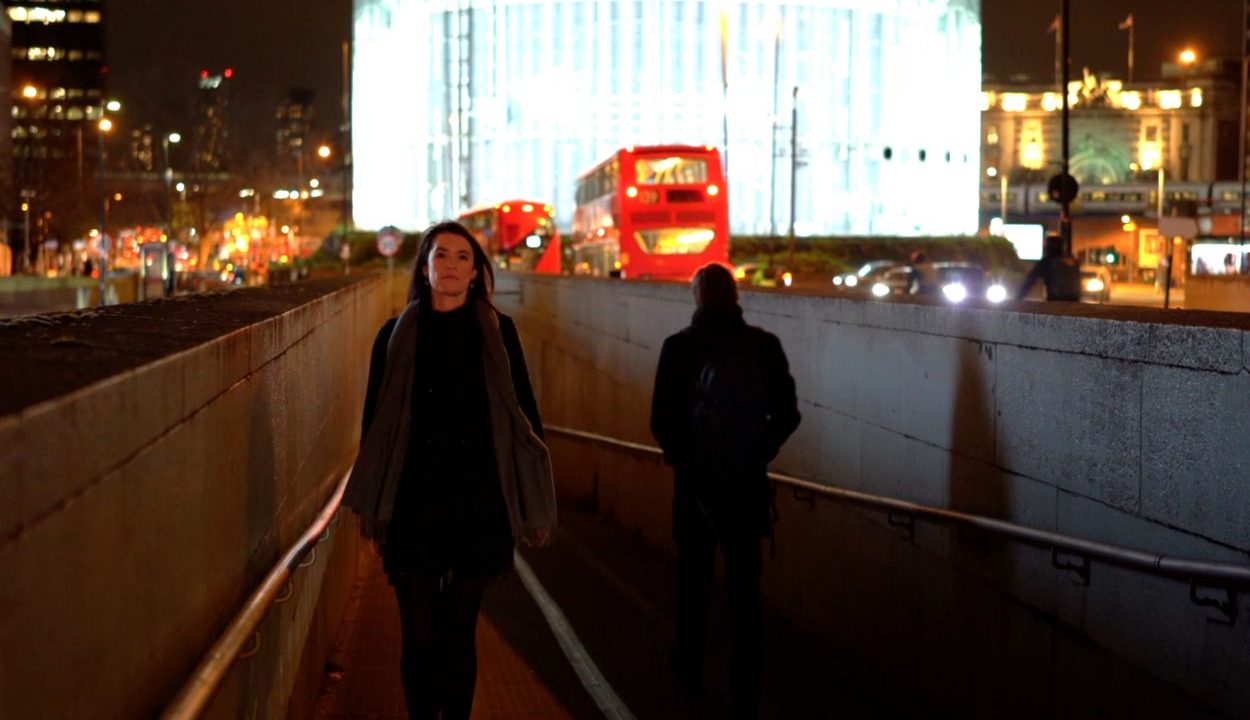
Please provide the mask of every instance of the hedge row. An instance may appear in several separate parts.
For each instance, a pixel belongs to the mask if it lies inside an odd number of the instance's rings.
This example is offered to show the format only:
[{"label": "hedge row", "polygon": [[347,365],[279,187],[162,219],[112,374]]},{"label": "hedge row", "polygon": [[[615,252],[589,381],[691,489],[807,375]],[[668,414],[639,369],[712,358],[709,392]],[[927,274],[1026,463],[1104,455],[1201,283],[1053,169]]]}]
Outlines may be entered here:
[{"label": "hedge row", "polygon": [[[930,261],[966,261],[980,264],[988,269],[1015,272],[1021,271],[1025,265],[1017,258],[1014,248],[1006,239],[998,237],[952,236],[948,237],[808,237],[796,239],[792,270],[802,273],[838,273],[850,271],[871,260],[891,260],[906,262],[914,251],[923,251]],[[731,262],[738,264],[749,262],[771,262],[790,267],[789,245],[786,237],[750,236],[734,236],[731,241]],[[350,264],[357,266],[384,261],[376,249],[376,233],[357,231],[349,234],[347,239],[352,248]],[[311,267],[342,263],[336,246],[326,244],[308,259],[296,262]],[[400,250],[395,259],[398,265],[410,261],[415,254],[419,238],[419,234],[405,234]]]}]

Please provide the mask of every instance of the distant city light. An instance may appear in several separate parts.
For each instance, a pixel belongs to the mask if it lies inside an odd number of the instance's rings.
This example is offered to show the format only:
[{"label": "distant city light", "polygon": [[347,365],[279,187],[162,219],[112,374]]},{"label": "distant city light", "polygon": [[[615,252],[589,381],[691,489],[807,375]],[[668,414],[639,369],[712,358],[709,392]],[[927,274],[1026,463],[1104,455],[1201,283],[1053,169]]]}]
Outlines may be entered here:
[{"label": "distant city light", "polygon": [[171,144],[177,144],[181,142],[182,138],[181,134],[177,132],[173,132],[168,135],[168,139]]},{"label": "distant city light", "polygon": [[1191,65],[1195,63],[1197,59],[1197,53],[1191,48],[1187,48],[1180,53],[1179,58],[1180,63],[1184,65]]},{"label": "distant city light", "polygon": [[112,130],[113,126],[113,122],[109,118],[104,118],[99,121],[99,129],[104,132],[108,132]]},{"label": "distant city light", "polygon": [[332,153],[332,149],[327,145],[321,145],[318,149],[317,153],[319,157],[325,159],[330,157]]},{"label": "distant city light", "polygon": [[30,99],[35,99],[38,95],[38,90],[35,86],[27,84],[29,85],[24,86],[22,92],[23,97]]},{"label": "distant city light", "polygon": [[320,187],[320,182],[318,178],[314,178],[309,181],[309,186],[314,189]]},{"label": "distant city light", "polygon": [[180,182],[176,184],[175,188],[177,192],[182,193],[186,191],[186,186],[184,182]]},{"label": "distant city light", "polygon": [[122,106],[121,102],[117,100],[110,100],[106,105],[106,109],[110,112],[118,112],[121,110]]}]

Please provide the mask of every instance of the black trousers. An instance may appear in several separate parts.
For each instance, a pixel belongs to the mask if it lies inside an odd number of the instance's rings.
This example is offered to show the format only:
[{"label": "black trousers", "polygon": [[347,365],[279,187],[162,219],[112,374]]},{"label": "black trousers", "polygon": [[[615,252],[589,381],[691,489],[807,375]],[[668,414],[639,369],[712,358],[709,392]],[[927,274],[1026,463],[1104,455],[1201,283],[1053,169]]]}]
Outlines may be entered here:
[{"label": "black trousers", "polygon": [[709,603],[715,568],[715,552],[719,543],[724,557],[731,622],[731,701],[733,718],[754,718],[758,717],[760,678],[762,663],[762,607],[760,582],[762,569],[761,539],[757,533],[731,532],[720,537],[709,527],[682,531],[678,536],[677,627],[676,669],[683,684],[690,690],[697,689],[701,679],[706,652]]},{"label": "black trousers", "polygon": [[401,672],[409,718],[415,720],[469,720],[477,676],[476,624],[487,580],[403,574],[392,577],[398,600],[402,630],[402,649]]}]

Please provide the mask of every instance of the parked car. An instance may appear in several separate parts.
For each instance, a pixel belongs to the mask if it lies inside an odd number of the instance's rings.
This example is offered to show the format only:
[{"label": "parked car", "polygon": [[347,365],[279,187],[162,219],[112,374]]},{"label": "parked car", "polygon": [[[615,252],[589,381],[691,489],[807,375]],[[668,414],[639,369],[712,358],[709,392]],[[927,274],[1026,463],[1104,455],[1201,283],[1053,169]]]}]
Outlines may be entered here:
[{"label": "parked car", "polygon": [[835,287],[858,294],[866,295],[870,294],[876,282],[882,279],[889,270],[899,266],[899,262],[892,260],[877,260],[866,263],[855,272],[836,275],[832,278],[832,283]]},{"label": "parked car", "polygon": [[1106,266],[1098,265],[1084,265],[1080,267],[1081,285],[1081,300],[1090,302],[1105,303],[1110,301],[1113,281],[1109,270]]}]

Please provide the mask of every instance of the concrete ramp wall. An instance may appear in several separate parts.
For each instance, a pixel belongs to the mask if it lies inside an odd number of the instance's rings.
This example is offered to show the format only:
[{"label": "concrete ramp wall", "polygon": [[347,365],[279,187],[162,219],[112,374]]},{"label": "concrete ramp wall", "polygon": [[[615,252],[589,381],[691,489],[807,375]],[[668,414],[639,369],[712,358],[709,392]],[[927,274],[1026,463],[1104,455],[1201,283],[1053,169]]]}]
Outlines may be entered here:
[{"label": "concrete ramp wall", "polygon": [[[121,306],[91,313],[0,323],[0,708],[3,718],[154,718],[259,581],[313,519],[354,456],[372,339],[391,309],[386,285],[377,279],[346,278],[268,289]],[[349,594],[359,549],[348,512],[327,542],[319,546],[315,564],[296,573],[289,602],[275,607],[262,627],[260,653],[239,663],[213,707],[210,718],[306,717],[323,672],[325,652]]]},{"label": "concrete ramp wall", "polygon": [[[874,303],[776,293],[745,293],[746,319],[779,335],[788,354],[805,418],[773,468],[823,483],[1010,520],[1024,525],[1160,553],[1246,564],[1250,550],[1250,336],[1243,316],[1034,304],[998,309]],[[1053,564],[1050,553],[926,525],[918,525],[914,538],[879,515],[782,493],[776,558],[765,563],[770,604],[860,661],[930,689],[978,716],[1101,716],[1200,716],[1208,710],[1244,717],[1250,710],[1250,620],[1244,607],[1233,626],[1217,624],[1223,615],[1191,603],[1189,585],[1094,564],[1089,586]],[[686,286],[505,275],[497,302],[518,319],[546,421],[649,444],[649,405],[656,360],[663,338],[687,324],[693,307]],[[555,460],[565,499],[599,508],[658,544],[668,543],[669,473],[648,461],[557,438]],[[1224,598],[1221,589],[1199,589],[1200,596]]]}]

